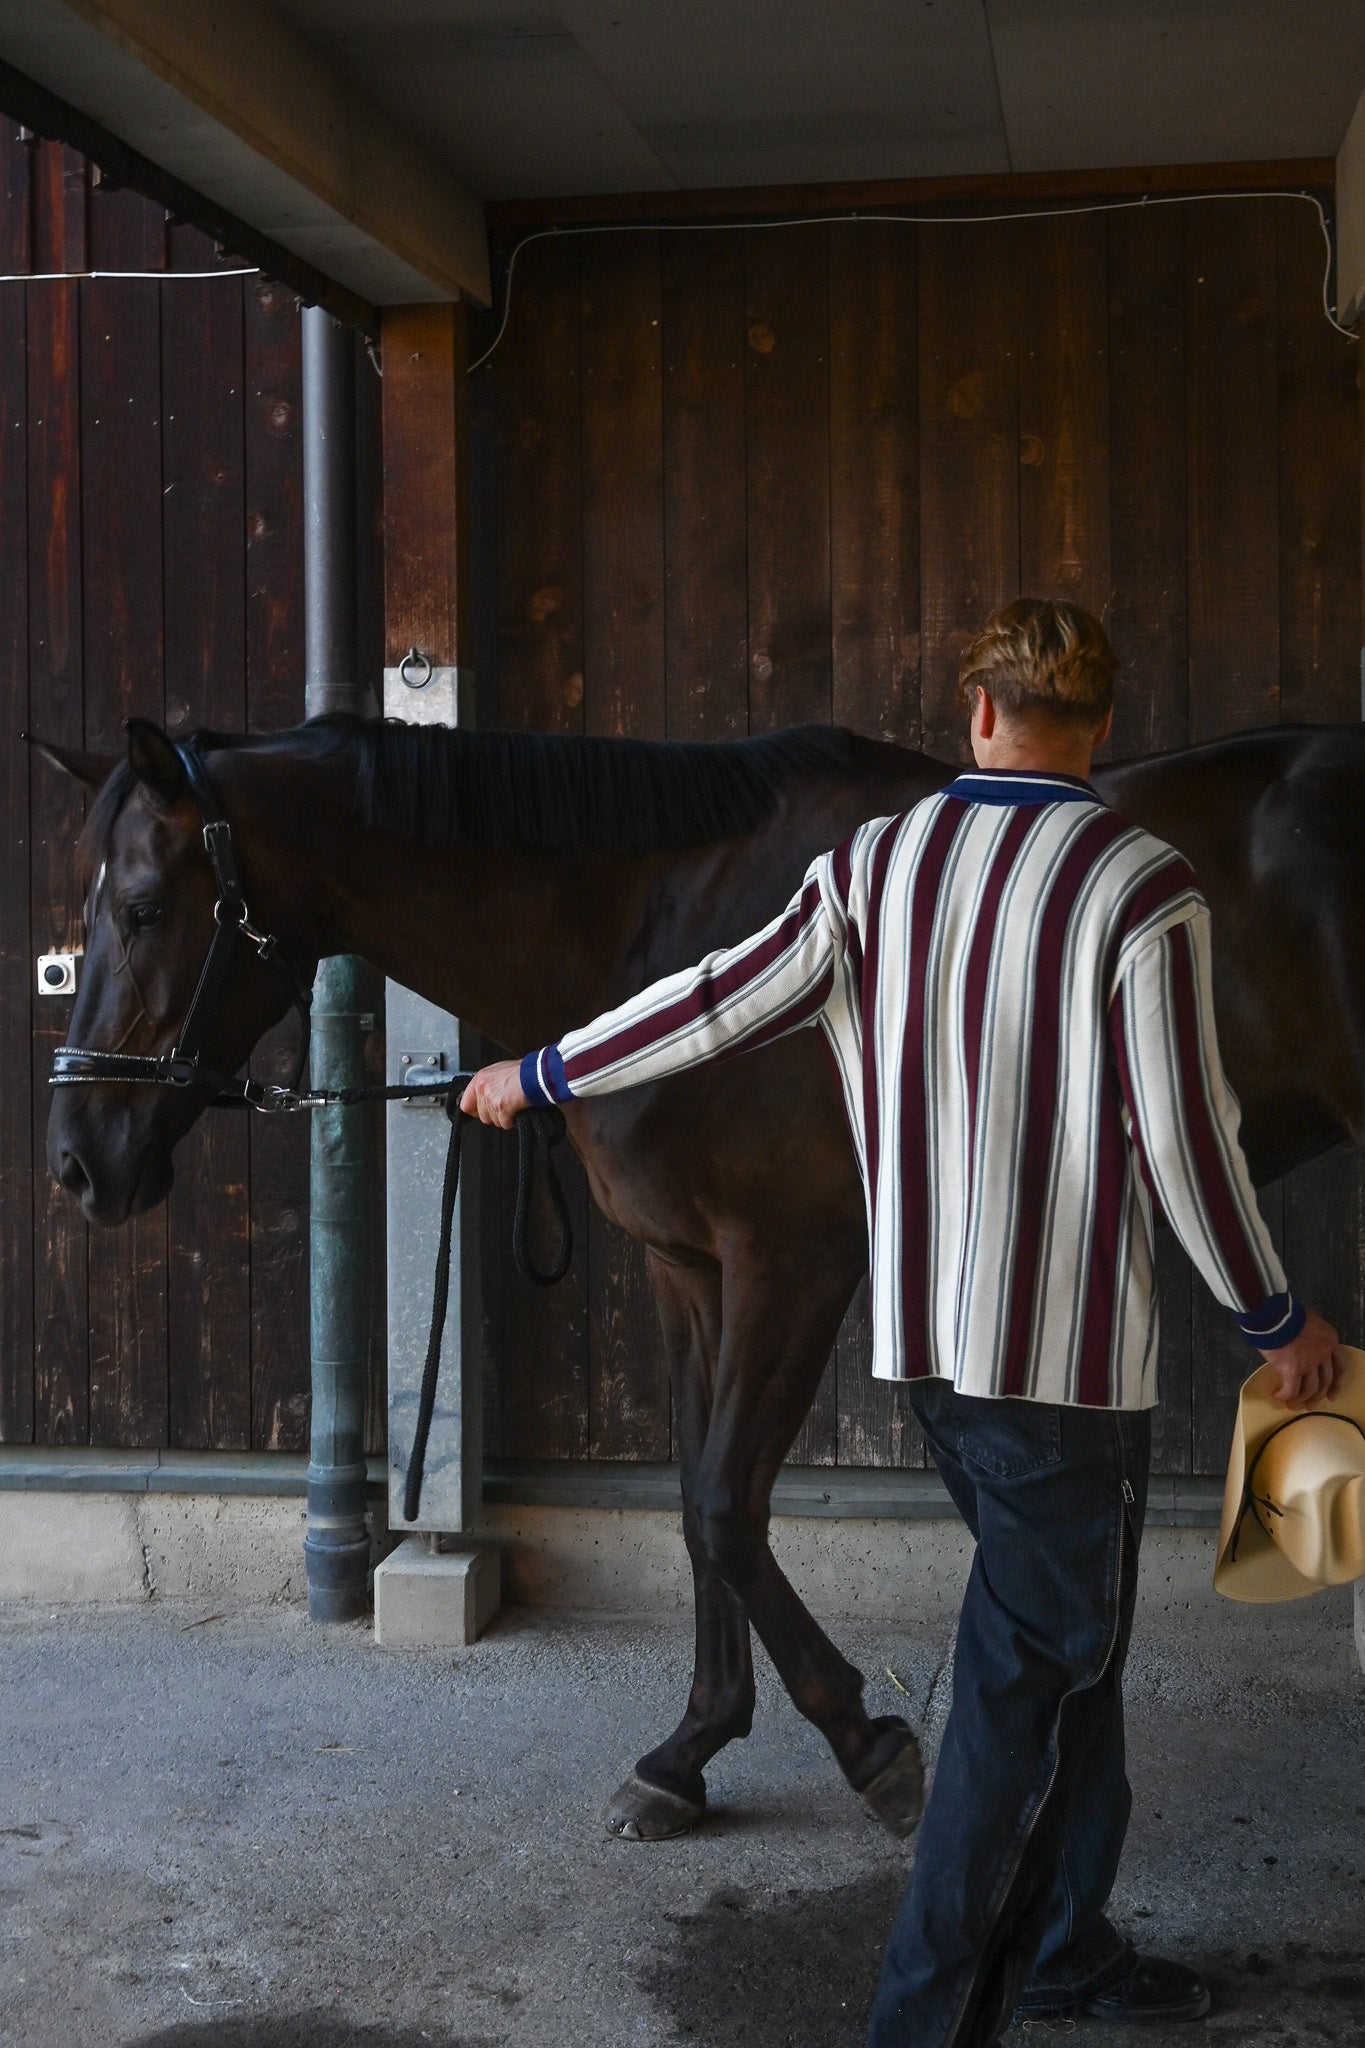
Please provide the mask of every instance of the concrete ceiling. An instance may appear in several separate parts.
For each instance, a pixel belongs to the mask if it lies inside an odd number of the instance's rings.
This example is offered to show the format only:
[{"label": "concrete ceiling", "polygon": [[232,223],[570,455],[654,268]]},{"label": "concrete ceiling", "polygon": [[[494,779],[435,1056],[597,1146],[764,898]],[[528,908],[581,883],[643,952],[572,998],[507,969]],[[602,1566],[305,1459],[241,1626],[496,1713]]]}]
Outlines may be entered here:
[{"label": "concrete ceiling", "polygon": [[329,60],[485,199],[1335,155],[1365,81],[1365,0],[827,0],[276,0],[276,5]]}]

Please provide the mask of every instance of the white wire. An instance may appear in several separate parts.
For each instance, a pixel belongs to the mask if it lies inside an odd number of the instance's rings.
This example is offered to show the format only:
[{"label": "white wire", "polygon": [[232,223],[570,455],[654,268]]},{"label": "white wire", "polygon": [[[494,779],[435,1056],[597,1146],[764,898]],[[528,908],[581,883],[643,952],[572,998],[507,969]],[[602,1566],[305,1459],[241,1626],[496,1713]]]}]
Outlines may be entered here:
[{"label": "white wire", "polygon": [[22,273],[0,274],[0,284],[69,281],[200,281],[210,279],[229,279],[260,275],[259,266],[242,266],[234,269],[216,269],[212,271],[128,271],[84,270],[53,273]]},{"label": "white wire", "polygon": [[987,214],[928,215],[854,211],[752,221],[629,222],[550,227],[527,234],[513,249],[507,270],[502,318],[491,345],[468,367],[471,374],[488,362],[503,340],[510,316],[513,283],[518,257],[532,242],[553,237],[596,234],[747,231],[840,223],[962,226],[1054,218],[1223,200],[1288,199],[1308,202],[1316,212],[1326,251],[1322,287],[1323,312],[1331,327],[1354,342],[1358,336],[1338,320],[1328,296],[1333,250],[1325,209],[1314,193],[1303,190],[1262,190],[1180,194],[1145,195],[1140,198]]}]

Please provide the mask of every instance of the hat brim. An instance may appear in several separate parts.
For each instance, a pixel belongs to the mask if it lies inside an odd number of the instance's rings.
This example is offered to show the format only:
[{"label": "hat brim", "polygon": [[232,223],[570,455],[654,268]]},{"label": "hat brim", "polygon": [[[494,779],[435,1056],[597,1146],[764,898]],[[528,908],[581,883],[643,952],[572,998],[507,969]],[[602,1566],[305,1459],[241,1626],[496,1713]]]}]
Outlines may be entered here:
[{"label": "hat brim", "polygon": [[[1341,1346],[1342,1378],[1336,1393],[1310,1410],[1288,1407],[1273,1398],[1279,1375],[1272,1364],[1263,1364],[1246,1379],[1241,1389],[1226,1480],[1214,1580],[1215,1589],[1226,1597],[1248,1603],[1269,1604],[1301,1598],[1327,1589],[1317,1581],[1308,1579],[1296,1570],[1251,1510],[1242,1517],[1247,1468],[1268,1436],[1294,1414],[1309,1413],[1344,1417],[1365,1428],[1365,1351]],[[1236,1556],[1231,1555],[1236,1535]]]}]

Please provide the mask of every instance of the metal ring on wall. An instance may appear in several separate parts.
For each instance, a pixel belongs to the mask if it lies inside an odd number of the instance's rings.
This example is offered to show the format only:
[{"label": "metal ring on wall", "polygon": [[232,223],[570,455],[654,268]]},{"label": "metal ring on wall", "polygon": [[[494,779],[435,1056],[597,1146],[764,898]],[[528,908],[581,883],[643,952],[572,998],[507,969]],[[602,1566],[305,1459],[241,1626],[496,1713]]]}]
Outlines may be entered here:
[{"label": "metal ring on wall", "polygon": [[[434,671],[430,659],[414,645],[407,652],[399,665],[399,675],[404,684],[411,689],[423,689],[430,683]],[[423,672],[416,674],[409,673],[410,665],[414,668],[419,668]]]}]

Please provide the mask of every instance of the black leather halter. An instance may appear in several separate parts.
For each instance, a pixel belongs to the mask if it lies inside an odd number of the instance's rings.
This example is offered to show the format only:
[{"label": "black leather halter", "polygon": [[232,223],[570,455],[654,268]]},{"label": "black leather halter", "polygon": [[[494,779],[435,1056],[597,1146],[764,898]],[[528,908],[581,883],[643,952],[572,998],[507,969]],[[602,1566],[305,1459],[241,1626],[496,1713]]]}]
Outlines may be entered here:
[{"label": "black leather halter", "polygon": [[[311,1106],[311,1099],[297,1093],[309,1054],[311,991],[275,937],[253,926],[235,860],[230,826],[222,812],[198,751],[190,745],[176,745],[203,820],[203,842],[217,887],[214,934],[174,1049],[164,1055],[139,1055],[63,1046],[54,1053],[50,1086],[86,1085],[103,1082],[209,1089],[218,1102],[247,1105],[262,1110],[287,1110]],[[244,941],[284,983],[302,1031],[292,1080],[287,1087],[256,1084],[245,1077],[224,1074],[202,1064],[201,1046],[238,945]]]}]

